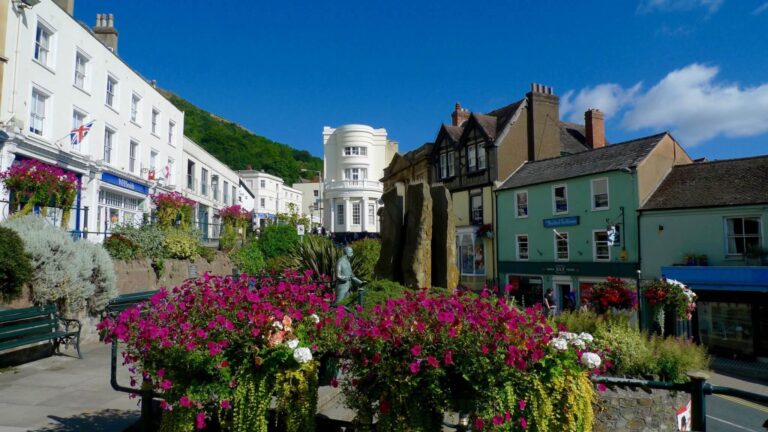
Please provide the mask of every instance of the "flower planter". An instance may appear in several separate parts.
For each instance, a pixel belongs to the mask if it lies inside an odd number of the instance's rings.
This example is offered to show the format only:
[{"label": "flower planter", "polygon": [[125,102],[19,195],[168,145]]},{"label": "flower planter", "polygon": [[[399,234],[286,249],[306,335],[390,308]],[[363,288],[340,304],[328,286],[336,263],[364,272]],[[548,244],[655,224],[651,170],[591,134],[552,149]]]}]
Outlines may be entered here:
[{"label": "flower planter", "polygon": [[688,393],[654,389],[631,389],[619,387],[613,387],[597,394],[598,401],[595,405],[595,413],[594,432],[601,432],[633,430],[642,431],[678,431],[677,423],[676,410],[682,407],[690,400]]}]

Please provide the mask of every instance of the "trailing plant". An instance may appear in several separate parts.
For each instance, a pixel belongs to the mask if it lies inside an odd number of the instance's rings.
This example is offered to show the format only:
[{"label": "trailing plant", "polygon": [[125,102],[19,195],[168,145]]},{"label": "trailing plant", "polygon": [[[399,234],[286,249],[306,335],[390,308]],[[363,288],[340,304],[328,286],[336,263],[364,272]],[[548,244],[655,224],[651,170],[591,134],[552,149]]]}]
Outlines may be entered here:
[{"label": "trailing plant", "polygon": [[21,296],[23,287],[32,278],[33,272],[30,256],[24,249],[23,241],[16,232],[10,229],[4,227],[0,227],[0,299],[6,302],[14,300]]},{"label": "trailing plant", "polygon": [[177,228],[172,228],[167,231],[164,241],[164,245],[170,258],[185,259],[194,258],[198,252],[198,236],[193,232]]},{"label": "trailing plant", "polygon": [[246,243],[240,248],[230,254],[230,257],[235,265],[236,265],[239,272],[251,275],[258,275],[265,267],[265,261],[258,242],[253,239]]},{"label": "trailing plant", "polygon": [[71,209],[81,185],[75,174],[57,167],[46,164],[36,160],[28,159],[14,164],[6,171],[0,173],[0,178],[5,184],[6,188],[14,192],[14,201],[11,207],[15,209],[23,205],[17,213],[19,217],[30,214],[36,206],[40,206],[41,214],[45,215],[49,206],[62,209],[61,227],[67,227]]},{"label": "trailing plant", "polygon": [[628,287],[625,281],[618,278],[608,277],[606,281],[594,285],[590,292],[586,297],[590,305],[591,309],[600,314],[606,313],[612,309],[627,310],[631,310],[637,308],[637,297],[634,291]]},{"label": "trailing plant", "polygon": [[374,268],[379,258],[381,247],[381,242],[376,239],[363,239],[352,242],[349,246],[352,247],[354,255],[351,260],[352,267],[354,272],[357,277],[366,280],[374,279]]},{"label": "trailing plant", "polygon": [[654,309],[655,319],[663,335],[664,329],[665,313],[668,311],[674,313],[678,319],[691,319],[692,314],[696,307],[696,301],[697,297],[695,293],[680,282],[670,279],[663,278],[660,280],[655,280],[643,290],[643,295],[647,301]]},{"label": "trailing plant", "polygon": [[193,217],[194,201],[177,192],[161,192],[150,196],[155,207],[158,224],[165,229],[169,228],[177,224],[183,229],[188,229]]},{"label": "trailing plant", "polygon": [[301,365],[297,368],[278,371],[275,378],[276,409],[280,430],[287,432],[302,432],[315,430],[315,417],[317,409],[318,396],[317,392],[318,384],[318,362],[309,362]]},{"label": "trailing plant", "polygon": [[252,212],[246,210],[239,205],[233,205],[222,208],[219,213],[222,221],[222,233],[220,239],[220,246],[222,250],[230,250],[236,246],[237,239],[242,244],[245,240],[247,228],[252,216]]}]

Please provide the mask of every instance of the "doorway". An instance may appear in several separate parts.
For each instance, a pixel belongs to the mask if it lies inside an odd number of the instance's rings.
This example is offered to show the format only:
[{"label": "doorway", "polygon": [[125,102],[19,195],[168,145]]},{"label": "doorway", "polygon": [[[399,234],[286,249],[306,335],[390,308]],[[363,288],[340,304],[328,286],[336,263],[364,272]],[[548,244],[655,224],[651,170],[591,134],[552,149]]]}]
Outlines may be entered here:
[{"label": "doorway", "polygon": [[555,289],[556,309],[557,313],[564,311],[572,311],[575,307],[575,293],[573,290],[573,283],[569,280],[554,280],[553,282]]}]

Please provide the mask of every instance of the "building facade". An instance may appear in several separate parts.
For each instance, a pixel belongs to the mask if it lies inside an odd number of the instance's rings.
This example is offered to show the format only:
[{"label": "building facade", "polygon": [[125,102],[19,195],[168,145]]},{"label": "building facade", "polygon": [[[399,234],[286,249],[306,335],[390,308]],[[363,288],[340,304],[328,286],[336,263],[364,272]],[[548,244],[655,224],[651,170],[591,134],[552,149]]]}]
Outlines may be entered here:
[{"label": "building facade", "polygon": [[[70,230],[91,233],[90,238],[104,238],[92,234],[107,232],[116,223],[137,223],[150,211],[149,194],[161,190],[173,190],[178,183],[177,168],[182,156],[183,114],[117,55],[117,33],[112,15],[98,15],[95,28],[89,30],[71,16],[72,2],[43,1],[31,7],[22,2],[2,1],[0,15],[0,96],[0,170],[7,170],[12,164],[25,159],[35,159],[75,173],[82,185],[70,222]],[[94,122],[83,141],[73,142],[69,132]],[[7,203],[11,191],[3,191],[1,210],[4,217],[12,210]]]},{"label": "building facade", "polygon": [[219,210],[223,207],[240,204],[239,193],[239,184],[240,180],[236,172],[220,161],[186,136],[183,139],[183,160],[179,167],[179,177],[184,178],[181,190],[184,195],[196,202],[194,218],[197,227],[205,240],[210,238],[215,239],[219,237],[221,225]]},{"label": "building facade", "polygon": [[302,193],[301,212],[309,217],[313,227],[317,227],[321,224],[322,214],[321,204],[322,202],[322,190],[323,184],[318,176],[312,180],[301,179],[298,183],[294,183],[292,187]]},{"label": "building facade", "polygon": [[501,282],[510,285],[520,301],[527,305],[541,302],[547,289],[553,288],[557,309],[576,308],[595,283],[604,282],[608,276],[621,278],[635,286],[639,277],[639,246],[637,210],[646,201],[667,173],[677,164],[688,164],[692,161],[670,134],[664,133],[566,156],[524,163],[496,191],[498,231],[498,263]]},{"label": "building facade", "polygon": [[695,339],[716,354],[747,359],[768,358],[768,240],[766,234],[768,217],[768,156],[706,162],[675,167],[640,211],[642,273],[644,278],[657,279],[663,276],[681,281],[690,287],[699,296],[692,323],[692,333]]},{"label": "building facade", "polygon": [[378,210],[380,206],[379,201],[383,192],[383,186],[380,180],[386,167],[397,152],[397,142],[389,140],[385,128],[376,129],[365,125],[346,125],[337,128],[325,127],[323,131],[324,156],[323,225],[332,232],[340,234],[353,233],[379,233]]},{"label": "building facade", "polygon": [[237,172],[246,186],[253,194],[254,198],[254,224],[258,227],[263,227],[276,221],[278,213],[291,213],[293,209],[301,216],[302,191],[285,185],[283,179],[279,177],[259,171],[251,170],[244,170]]}]

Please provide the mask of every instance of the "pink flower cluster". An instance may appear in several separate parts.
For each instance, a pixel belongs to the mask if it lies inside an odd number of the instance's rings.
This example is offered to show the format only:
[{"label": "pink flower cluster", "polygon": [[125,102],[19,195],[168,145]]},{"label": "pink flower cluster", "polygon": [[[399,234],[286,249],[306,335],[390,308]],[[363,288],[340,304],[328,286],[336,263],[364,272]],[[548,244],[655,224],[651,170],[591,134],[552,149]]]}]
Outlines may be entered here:
[{"label": "pink flower cluster", "polygon": [[57,167],[49,165],[39,161],[30,159],[21,161],[12,165],[9,169],[0,174],[0,179],[5,183],[7,188],[12,189],[21,194],[30,195],[41,189],[45,189],[50,194],[58,194],[69,193],[81,189],[75,174]]},{"label": "pink flower cluster", "polygon": [[224,222],[230,222],[235,223],[238,221],[247,221],[251,219],[252,212],[246,210],[239,205],[234,205],[223,207],[219,212],[220,216]]},{"label": "pink flower cluster", "polygon": [[154,205],[158,207],[168,207],[178,209],[186,206],[191,207],[195,206],[195,201],[184,196],[178,192],[162,192],[160,193],[152,194],[150,197]]}]

